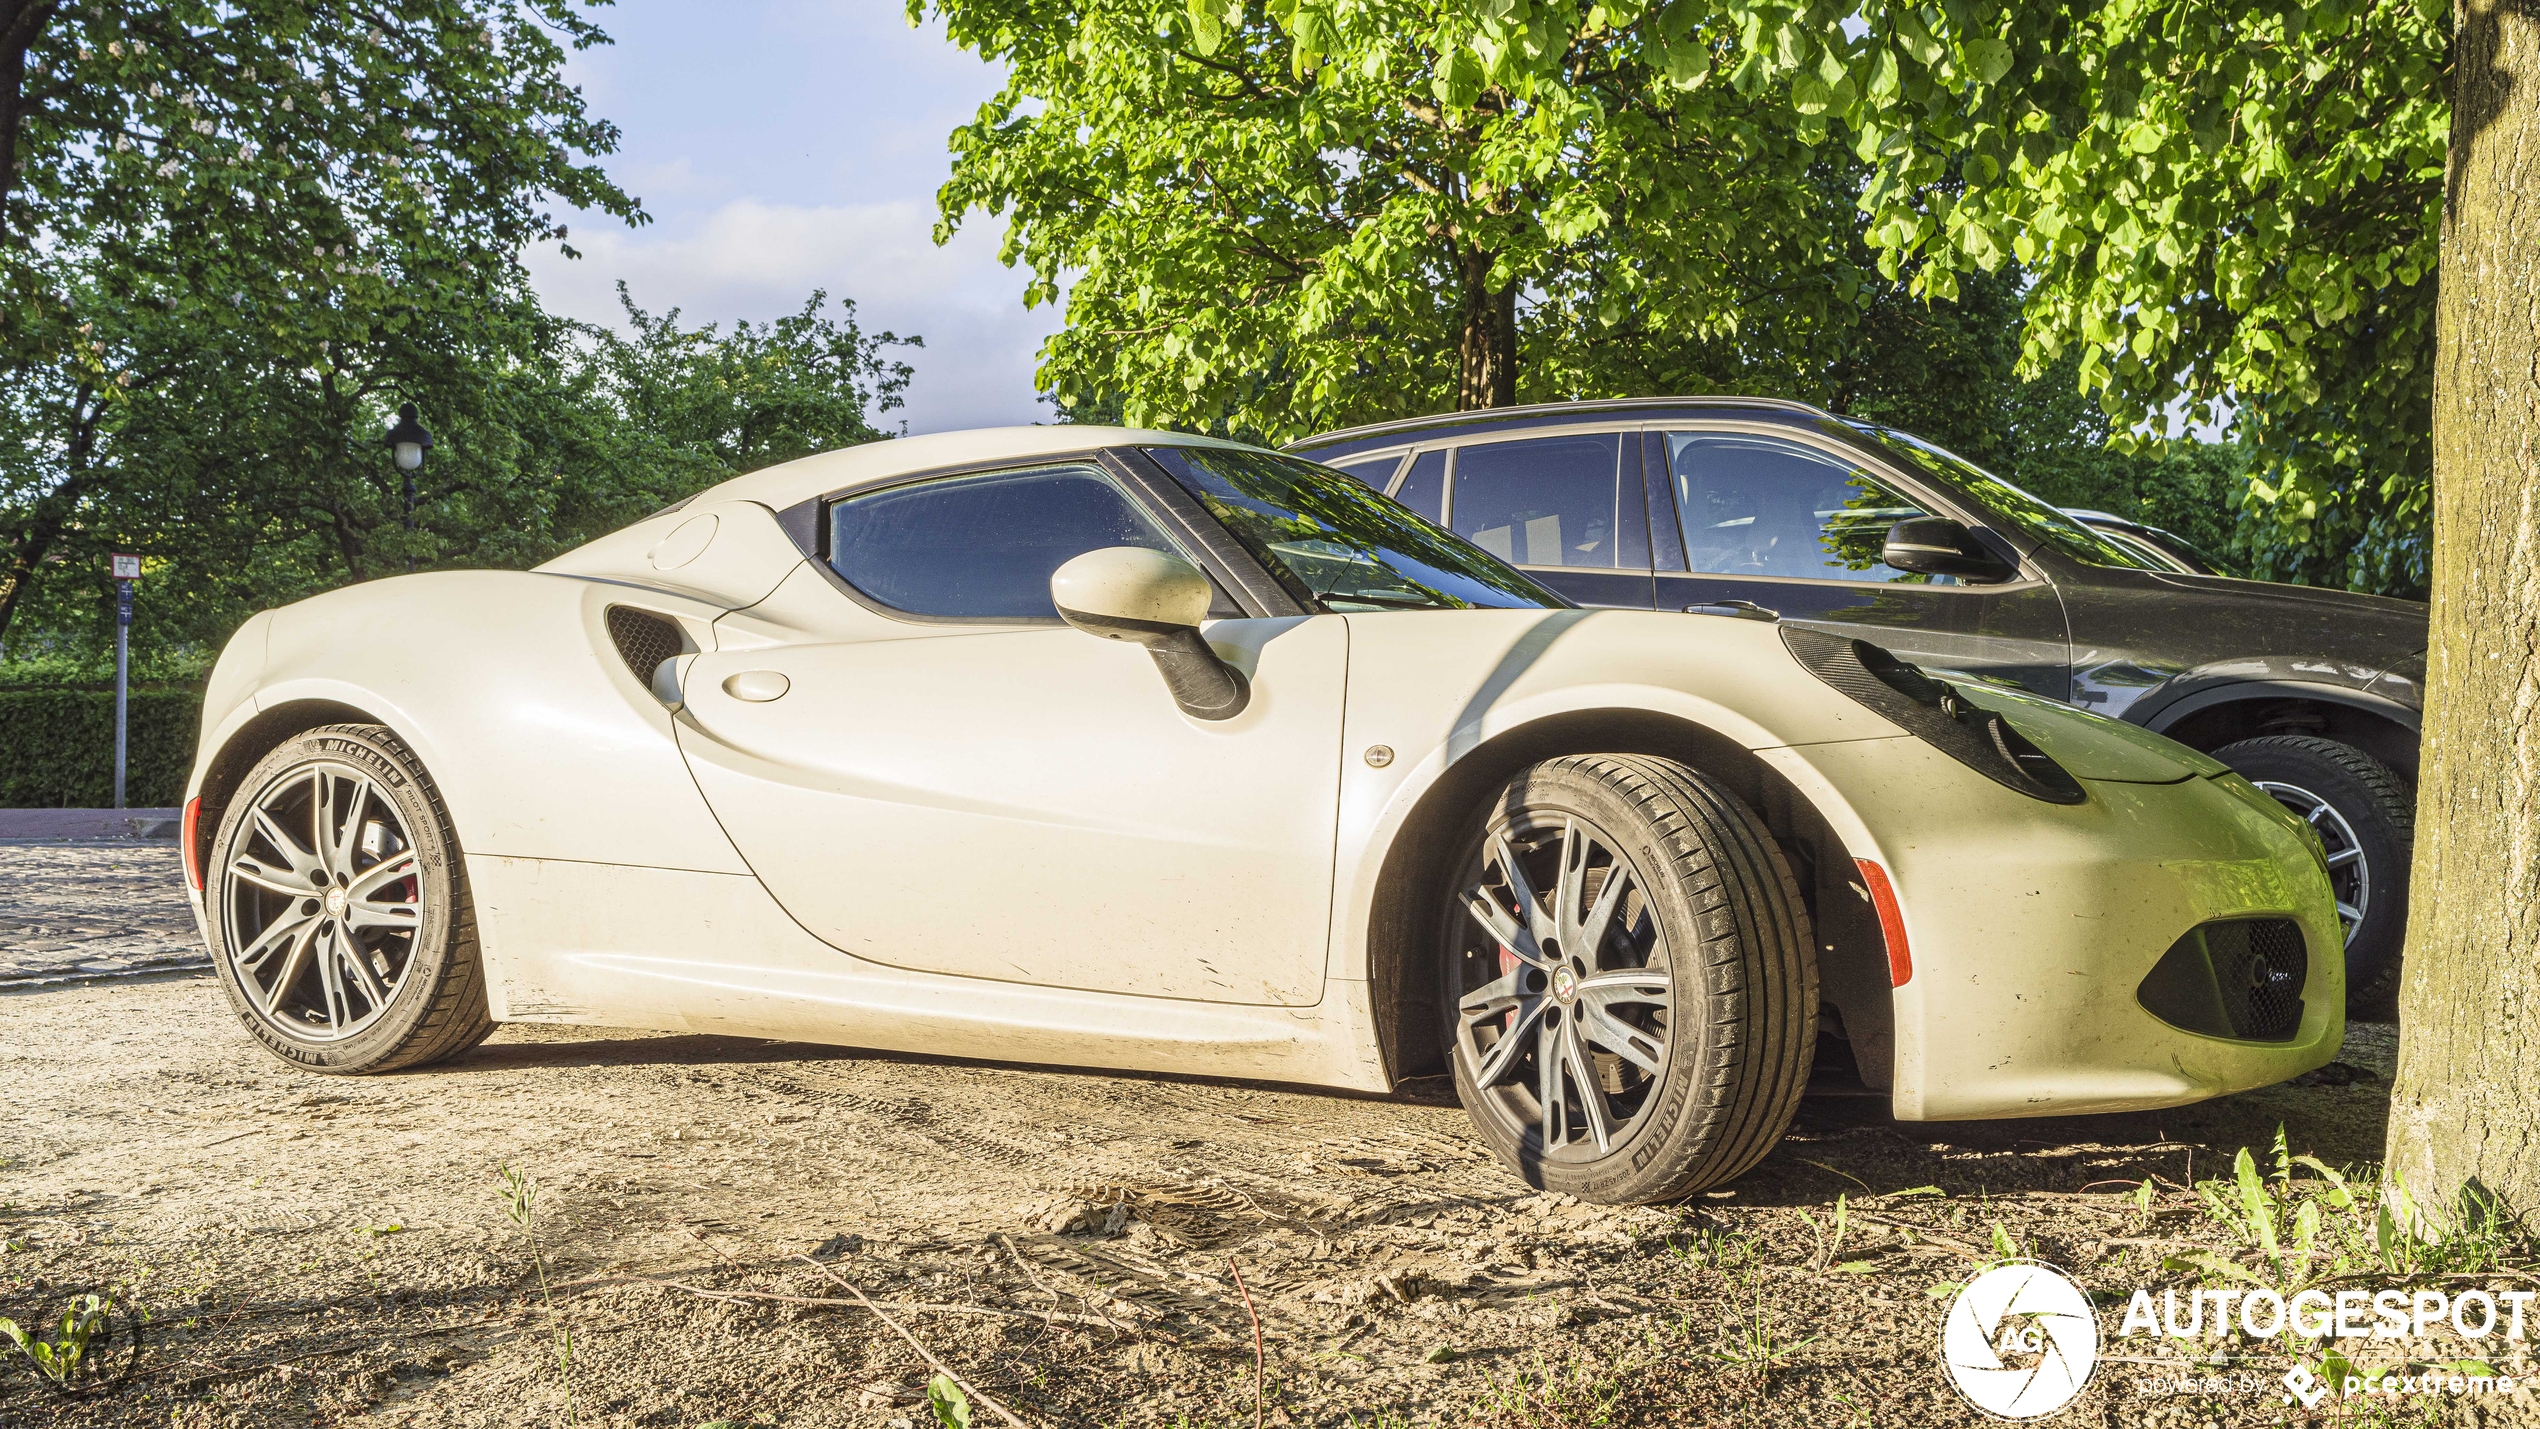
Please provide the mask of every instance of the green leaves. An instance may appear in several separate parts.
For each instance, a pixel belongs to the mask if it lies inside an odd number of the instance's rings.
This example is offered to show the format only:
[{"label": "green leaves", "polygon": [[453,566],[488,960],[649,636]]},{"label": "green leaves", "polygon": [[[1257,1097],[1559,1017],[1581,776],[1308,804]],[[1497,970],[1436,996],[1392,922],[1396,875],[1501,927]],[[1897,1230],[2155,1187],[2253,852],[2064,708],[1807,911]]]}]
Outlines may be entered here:
[{"label": "green leaves", "polygon": [[2183,401],[2227,410],[2260,459],[2258,576],[2412,593],[2424,586],[2434,260],[2449,114],[2441,100],[2447,13],[2411,0],[2356,0],[2324,18],[2268,0],[2188,0],[2156,7],[1972,0],[1935,7],[1885,0],[1857,9],[1862,39],[1844,61],[1857,98],[1848,98],[1822,65],[1837,47],[1816,15],[1784,0],[1726,0],[1739,25],[1738,92],[1757,94],[1786,79],[1799,131],[1821,122],[1846,125],[1871,173],[1860,194],[1883,273],[1910,274],[1920,293],[1948,294],[1960,275],[2016,259],[2027,275],[2025,372],[2078,347],[2077,371],[2120,429],[2166,430]]},{"label": "green leaves", "polygon": [[971,1429],[973,1421],[970,1402],[959,1384],[945,1374],[938,1373],[928,1381],[926,1402],[941,1429]]},{"label": "green leaves", "polygon": [[[1761,293],[1810,342],[1838,289],[1851,198],[1819,189],[1778,92],[1747,99],[1712,77],[1732,38],[1716,4],[1518,0],[1272,0],[1246,10],[1205,0],[937,0],[924,6],[957,42],[1006,68],[1007,89],[953,139],[955,168],[939,197],[945,235],[976,214],[998,217],[1033,300],[1064,300],[1068,324],[1042,351],[1039,381],[1065,408],[1119,413],[1120,419],[1284,438],[1348,422],[1453,407],[1513,368],[1525,393],[1591,395],[1619,378],[1581,375],[1618,332],[1676,349],[1727,338]],[[1843,103],[1858,86],[1838,61],[1816,72]]]},{"label": "green leaves", "polygon": [[0,1317],[0,1335],[31,1362],[41,1377],[54,1384],[66,1386],[90,1367],[89,1348],[110,1333],[112,1306],[102,1297],[93,1293],[75,1296],[56,1324],[49,1326],[50,1336],[29,1332],[7,1317]]},{"label": "green leaves", "polygon": [[1969,41],[1965,48],[1965,68],[1978,83],[1989,85],[2000,82],[2011,70],[2013,51],[2009,44],[1997,38],[1982,38]]},{"label": "green leaves", "polygon": [[1243,17],[1241,0],[1188,0],[1186,11],[1190,26],[1193,48],[1203,56],[1215,54],[1230,30],[1240,27]]}]

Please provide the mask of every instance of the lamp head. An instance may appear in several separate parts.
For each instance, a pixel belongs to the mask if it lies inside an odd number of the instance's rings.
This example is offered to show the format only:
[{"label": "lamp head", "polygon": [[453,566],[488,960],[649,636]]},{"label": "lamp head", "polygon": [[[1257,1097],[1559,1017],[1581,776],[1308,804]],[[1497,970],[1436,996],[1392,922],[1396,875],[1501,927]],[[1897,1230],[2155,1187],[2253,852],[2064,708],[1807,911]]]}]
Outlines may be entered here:
[{"label": "lamp head", "polygon": [[393,446],[397,465],[401,470],[411,471],[418,469],[434,443],[431,434],[419,422],[415,405],[409,402],[400,405],[398,422],[389,429],[385,439]]}]

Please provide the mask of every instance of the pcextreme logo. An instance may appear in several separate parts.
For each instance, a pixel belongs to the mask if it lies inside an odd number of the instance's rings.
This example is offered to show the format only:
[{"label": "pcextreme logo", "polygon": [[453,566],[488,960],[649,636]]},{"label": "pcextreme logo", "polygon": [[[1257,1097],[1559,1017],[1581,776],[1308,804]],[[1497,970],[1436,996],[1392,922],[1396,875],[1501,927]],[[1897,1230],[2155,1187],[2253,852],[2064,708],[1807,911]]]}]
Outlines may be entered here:
[{"label": "pcextreme logo", "polygon": [[1996,1265],[1962,1286],[1951,1304],[1941,1332],[1942,1359],[1955,1386],[1971,1405],[1990,1415],[2009,1420],[2029,1420],[2052,1414],[2070,1404],[2086,1385],[2098,1358],[2099,1338],[2096,1318],[2086,1294],[2059,1270],[2041,1263],[2021,1261]]}]

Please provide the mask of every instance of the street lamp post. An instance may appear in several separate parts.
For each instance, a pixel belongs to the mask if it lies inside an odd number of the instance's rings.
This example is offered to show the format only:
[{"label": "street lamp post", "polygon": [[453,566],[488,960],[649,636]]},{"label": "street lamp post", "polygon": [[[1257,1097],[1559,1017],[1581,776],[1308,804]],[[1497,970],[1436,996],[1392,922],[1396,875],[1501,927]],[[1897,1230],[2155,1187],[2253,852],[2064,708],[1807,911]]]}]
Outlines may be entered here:
[{"label": "street lamp post", "polygon": [[[399,407],[399,420],[387,431],[386,440],[393,447],[396,464],[403,473],[403,526],[410,534],[414,529],[415,473],[434,443],[431,434],[419,423],[416,405],[408,401]],[[410,548],[404,568],[410,574],[414,568],[414,558]]]},{"label": "street lamp post", "polygon": [[128,717],[128,636],[133,614],[133,582],[139,577],[141,560],[138,554],[111,554],[110,570],[116,586],[117,618],[115,645],[115,676],[113,788],[113,807],[118,810],[127,808]]}]

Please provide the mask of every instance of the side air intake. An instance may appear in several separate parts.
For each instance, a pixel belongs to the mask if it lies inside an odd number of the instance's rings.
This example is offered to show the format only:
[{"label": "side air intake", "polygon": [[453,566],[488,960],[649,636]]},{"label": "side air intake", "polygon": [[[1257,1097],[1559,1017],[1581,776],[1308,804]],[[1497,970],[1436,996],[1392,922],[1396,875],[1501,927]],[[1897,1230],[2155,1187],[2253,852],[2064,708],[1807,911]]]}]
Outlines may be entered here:
[{"label": "side air intake", "polygon": [[2300,925],[2285,919],[2212,921],[2191,930],[2171,947],[2138,987],[2138,1002],[2157,1017],[2184,1030],[2222,1038],[2276,1042],[2291,1041],[2301,1024],[2308,958]]},{"label": "side air intake", "polygon": [[1998,714],[1982,709],[1918,668],[1872,643],[1785,623],[1780,634],[1793,657],[1825,683],[1961,763],[2024,795],[2055,804],[2079,804],[2087,797],[2075,778]]},{"label": "side air intake", "polygon": [[621,658],[640,684],[650,688],[656,670],[662,662],[682,653],[685,646],[678,626],[669,619],[649,612],[622,606],[609,606],[606,611],[607,628]]}]

